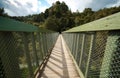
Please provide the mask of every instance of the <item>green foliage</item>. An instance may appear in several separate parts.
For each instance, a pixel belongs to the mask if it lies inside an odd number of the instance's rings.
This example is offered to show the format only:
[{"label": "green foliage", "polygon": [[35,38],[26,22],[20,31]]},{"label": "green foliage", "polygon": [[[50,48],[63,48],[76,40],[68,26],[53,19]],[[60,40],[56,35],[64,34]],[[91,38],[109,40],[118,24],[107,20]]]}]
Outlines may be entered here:
[{"label": "green foliage", "polygon": [[58,2],[54,3],[53,4],[50,8],[46,9],[44,13],[43,12],[39,14],[36,14],[23,17],[11,17],[17,20],[22,21],[29,23],[30,23],[37,26],[46,28],[52,30],[60,32],[66,30],[75,26],[77,26],[93,21],[104,17],[115,13],[120,12],[120,6],[118,7],[107,8],[101,9],[98,11],[94,11],[90,8],[85,8],[83,12],[80,13],[77,9],[77,12],[72,13],[70,9],[68,7],[65,2],[61,2],[57,1]]},{"label": "green foliage", "polygon": [[85,19],[78,17],[80,16],[76,16],[75,20],[74,21],[76,26],[83,24],[84,20]]},{"label": "green foliage", "polygon": [[29,72],[28,68],[22,68],[21,71],[21,75],[22,77],[20,78],[27,78],[29,73]]},{"label": "green foliage", "polygon": [[69,23],[69,19],[65,18],[66,17],[61,17],[59,20],[59,28],[60,30],[58,31],[62,31],[66,29],[67,26],[68,28]]},{"label": "green foliage", "polygon": [[57,18],[53,16],[49,17],[48,17],[45,22],[44,27],[45,25],[45,28],[55,31],[58,31],[59,24]]},{"label": "green foliage", "polygon": [[8,17],[7,13],[5,13],[4,8],[0,8],[0,16],[7,16]]},{"label": "green foliage", "polygon": [[3,15],[4,13],[4,9],[2,8],[0,8],[0,15]]}]

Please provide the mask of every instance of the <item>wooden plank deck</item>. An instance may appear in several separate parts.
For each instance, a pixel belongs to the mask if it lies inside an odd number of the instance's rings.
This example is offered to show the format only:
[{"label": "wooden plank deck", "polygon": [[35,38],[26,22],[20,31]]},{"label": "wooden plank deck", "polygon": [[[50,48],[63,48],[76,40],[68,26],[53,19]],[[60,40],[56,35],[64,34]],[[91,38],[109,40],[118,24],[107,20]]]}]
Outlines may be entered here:
[{"label": "wooden plank deck", "polygon": [[76,70],[75,66],[66,48],[64,44],[65,44],[63,39],[61,35],[59,36],[54,48],[53,49],[49,59],[45,68],[41,77],[42,78],[80,78],[77,71]]}]

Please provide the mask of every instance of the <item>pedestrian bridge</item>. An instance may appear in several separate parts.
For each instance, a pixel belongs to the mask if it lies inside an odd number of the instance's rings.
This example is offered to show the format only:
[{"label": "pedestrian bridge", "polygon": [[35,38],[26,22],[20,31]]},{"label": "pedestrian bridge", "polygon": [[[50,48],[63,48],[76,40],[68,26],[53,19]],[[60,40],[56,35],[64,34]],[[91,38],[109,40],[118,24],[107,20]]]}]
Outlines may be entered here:
[{"label": "pedestrian bridge", "polygon": [[0,17],[0,78],[119,78],[120,76],[120,19],[120,13],[117,13],[112,15],[80,26],[72,28],[72,29],[65,31],[60,34],[56,32],[41,28],[39,28],[29,24],[23,23],[10,19],[4,17]]},{"label": "pedestrian bridge", "polygon": [[55,45],[52,51],[48,61],[44,70],[43,71],[42,76],[41,74],[41,78],[80,78],[80,77],[77,71],[73,61],[71,57],[69,51],[68,53],[67,47],[62,36],[60,34]]}]

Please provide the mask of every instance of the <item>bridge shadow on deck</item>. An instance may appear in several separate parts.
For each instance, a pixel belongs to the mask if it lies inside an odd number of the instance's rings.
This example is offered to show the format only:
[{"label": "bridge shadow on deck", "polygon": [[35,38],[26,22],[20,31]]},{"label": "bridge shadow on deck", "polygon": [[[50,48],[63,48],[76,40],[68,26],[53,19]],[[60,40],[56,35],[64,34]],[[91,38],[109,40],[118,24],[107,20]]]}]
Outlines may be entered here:
[{"label": "bridge shadow on deck", "polygon": [[75,67],[66,49],[65,48],[63,41],[61,36],[60,35],[56,43],[54,48],[53,49],[49,59],[45,68],[41,77],[42,78],[79,78],[79,77],[75,69]]}]

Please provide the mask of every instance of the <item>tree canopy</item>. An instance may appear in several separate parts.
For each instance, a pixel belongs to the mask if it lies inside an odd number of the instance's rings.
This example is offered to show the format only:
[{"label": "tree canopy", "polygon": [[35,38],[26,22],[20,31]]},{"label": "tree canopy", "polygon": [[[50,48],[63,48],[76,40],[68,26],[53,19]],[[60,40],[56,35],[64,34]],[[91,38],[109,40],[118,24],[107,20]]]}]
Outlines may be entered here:
[{"label": "tree canopy", "polygon": [[[53,3],[53,5],[49,8],[45,10],[46,11],[39,14],[30,15],[23,17],[24,16],[18,17],[12,17],[12,18],[17,20],[22,21],[36,25],[42,27],[46,28],[51,30],[60,32],[73,27],[77,26],[93,21],[101,18],[115,13],[120,12],[120,6],[118,7],[107,8],[101,9],[97,11],[94,11],[90,8],[85,8],[83,12],[78,12],[80,11],[75,12],[71,12],[71,11],[68,6],[67,6],[65,2],[61,2],[57,1],[58,2]],[[2,14],[2,8],[0,11]]]},{"label": "tree canopy", "polygon": [[8,16],[6,12],[5,14],[4,8],[0,8],[0,16]]}]

